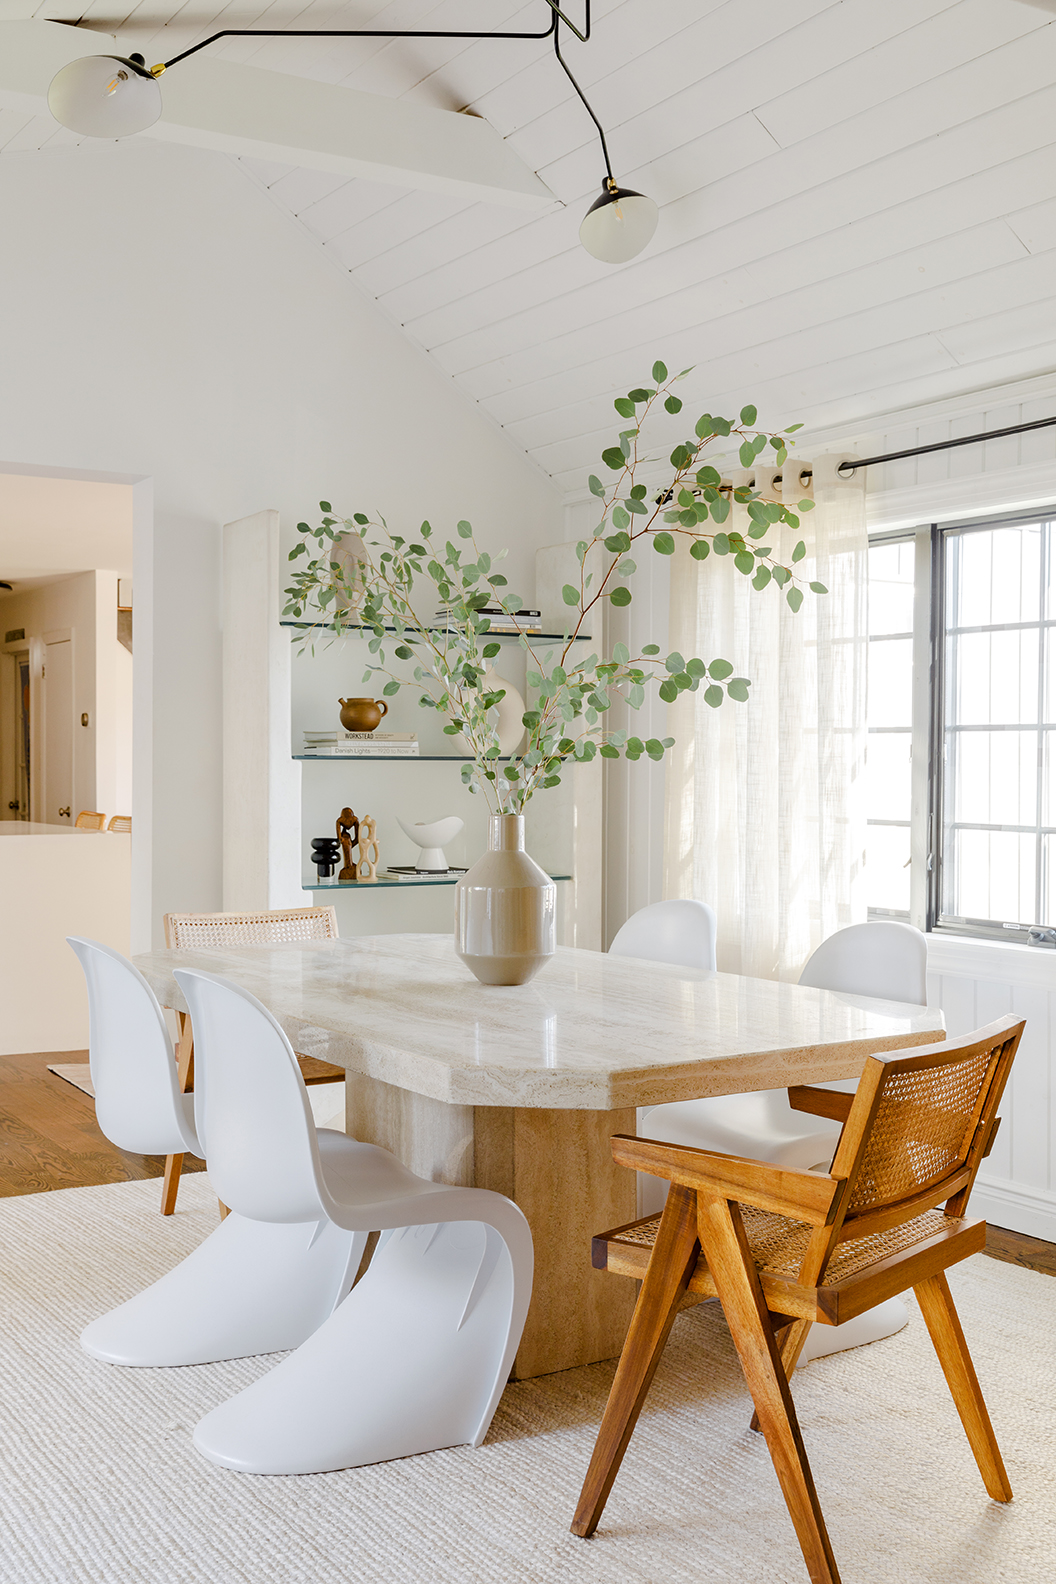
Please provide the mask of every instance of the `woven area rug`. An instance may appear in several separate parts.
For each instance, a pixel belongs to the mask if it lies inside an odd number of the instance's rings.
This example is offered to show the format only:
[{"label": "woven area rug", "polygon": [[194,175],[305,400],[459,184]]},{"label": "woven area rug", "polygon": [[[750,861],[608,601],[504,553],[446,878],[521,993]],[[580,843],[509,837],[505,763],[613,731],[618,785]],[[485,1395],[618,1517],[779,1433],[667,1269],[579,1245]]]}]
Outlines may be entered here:
[{"label": "woven area rug", "polygon": [[[85,1323],[171,1267],[216,1224],[216,1205],[206,1176],[184,1179],[175,1218],[161,1218],[152,1180],[0,1199],[0,1580],[7,1584],[419,1584],[804,1584],[807,1578],[763,1441],[748,1430],[749,1401],[720,1311],[711,1304],[681,1315],[596,1538],[583,1543],[567,1531],[613,1371],[609,1363],[509,1386],[486,1443],[343,1473],[297,1478],[248,1477],[212,1467],[193,1450],[190,1433],[201,1415],[270,1368],[273,1358],[168,1370],[115,1370],[83,1356],[76,1337]],[[1049,1584],[1056,1574],[1056,1358],[1056,1280],[978,1255],[951,1277],[1017,1498],[1006,1507],[987,1499],[918,1313],[903,1332],[870,1348],[823,1359],[798,1372],[794,1384],[799,1414],[844,1584]]]}]

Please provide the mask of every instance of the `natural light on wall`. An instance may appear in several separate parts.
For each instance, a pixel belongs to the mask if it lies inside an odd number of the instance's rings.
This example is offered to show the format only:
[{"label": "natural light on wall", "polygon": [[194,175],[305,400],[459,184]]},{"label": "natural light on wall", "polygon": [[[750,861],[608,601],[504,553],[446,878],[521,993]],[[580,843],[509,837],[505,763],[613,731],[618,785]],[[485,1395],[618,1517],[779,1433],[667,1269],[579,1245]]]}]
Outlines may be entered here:
[{"label": "natural light on wall", "polygon": [[885,915],[908,916],[910,904],[910,850],[914,543],[910,540],[871,545],[869,553],[869,684],[867,772],[867,900],[870,911]]}]

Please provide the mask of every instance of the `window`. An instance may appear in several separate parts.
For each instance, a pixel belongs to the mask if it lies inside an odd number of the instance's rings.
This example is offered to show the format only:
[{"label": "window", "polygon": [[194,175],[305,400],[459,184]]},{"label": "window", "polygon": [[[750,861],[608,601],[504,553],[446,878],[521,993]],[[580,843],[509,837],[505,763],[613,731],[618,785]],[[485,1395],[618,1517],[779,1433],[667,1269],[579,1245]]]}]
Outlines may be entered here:
[{"label": "window", "polygon": [[1030,925],[1056,925],[1056,591],[1053,587],[1055,514],[978,523],[938,525],[873,541],[870,550],[869,710],[867,772],[867,896],[871,916],[911,919],[920,926],[1023,940]]}]

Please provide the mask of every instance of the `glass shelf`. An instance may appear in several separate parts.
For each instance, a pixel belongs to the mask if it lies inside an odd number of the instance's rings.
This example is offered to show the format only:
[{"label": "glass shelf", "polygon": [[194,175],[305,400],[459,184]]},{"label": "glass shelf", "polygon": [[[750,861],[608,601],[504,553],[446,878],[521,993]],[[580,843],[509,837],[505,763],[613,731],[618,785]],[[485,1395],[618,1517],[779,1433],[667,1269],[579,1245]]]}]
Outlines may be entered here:
[{"label": "glass shelf", "polygon": [[[280,626],[300,631],[334,632],[334,626],[330,623],[285,619],[280,619]],[[511,633],[490,631],[477,636],[484,640],[495,640],[501,642],[517,642],[522,635],[518,633]],[[340,637],[351,637],[361,634],[373,635],[374,631],[373,627],[350,624],[343,629]],[[547,641],[564,642],[565,634],[547,633],[527,633],[523,635],[530,641]],[[572,641],[580,642],[593,641],[590,634],[581,634]],[[439,626],[428,631],[441,633],[447,630]],[[386,633],[395,633],[394,627],[385,627]]]},{"label": "glass shelf", "polygon": [[[435,888],[455,885],[460,877],[436,879],[415,879],[397,880],[381,878],[374,882],[339,881],[335,876],[329,879],[302,880],[302,889],[315,892],[339,890],[360,890],[366,892],[383,888],[393,888],[406,889],[428,886]],[[554,881],[570,881],[573,876],[557,874],[549,877]]]},{"label": "glass shelf", "polygon": [[[441,755],[422,754],[414,755],[370,754],[340,755],[301,754],[292,756],[296,762],[321,762],[346,764],[360,762],[412,763],[421,762],[448,762],[460,764],[474,762],[472,756]],[[500,756],[495,762],[508,762],[511,756]]]}]

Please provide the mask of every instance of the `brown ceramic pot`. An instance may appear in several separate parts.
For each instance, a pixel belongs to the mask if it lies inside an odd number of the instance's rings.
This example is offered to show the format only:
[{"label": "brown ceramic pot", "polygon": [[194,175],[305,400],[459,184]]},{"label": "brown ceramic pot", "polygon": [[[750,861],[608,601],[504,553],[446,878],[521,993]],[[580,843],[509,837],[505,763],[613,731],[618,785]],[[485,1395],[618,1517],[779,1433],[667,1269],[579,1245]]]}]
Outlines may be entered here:
[{"label": "brown ceramic pot", "polygon": [[387,703],[383,700],[373,700],[369,698],[342,698],[338,700],[341,706],[340,721],[346,731],[357,732],[370,732],[375,730],[388,709]]}]

